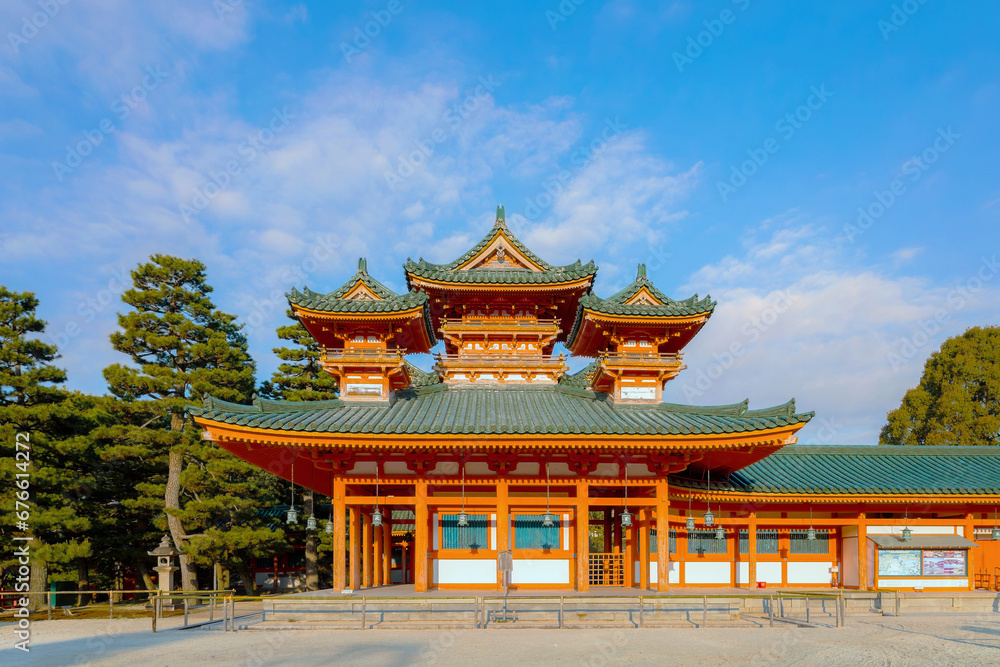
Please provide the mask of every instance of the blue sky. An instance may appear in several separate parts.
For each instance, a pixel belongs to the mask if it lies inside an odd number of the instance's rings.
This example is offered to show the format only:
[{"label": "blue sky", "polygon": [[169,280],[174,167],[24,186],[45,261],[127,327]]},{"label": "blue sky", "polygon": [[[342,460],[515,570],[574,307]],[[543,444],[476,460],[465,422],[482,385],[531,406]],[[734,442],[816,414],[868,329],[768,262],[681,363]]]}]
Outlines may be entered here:
[{"label": "blue sky", "polygon": [[919,379],[923,361],[944,339],[976,324],[996,324],[1000,306],[998,141],[1000,108],[1000,8],[988,2],[852,2],[830,3],[564,1],[484,3],[398,2],[296,3],[195,0],[155,3],[14,0],[0,5],[0,280],[15,289],[36,291],[73,388],[103,393],[102,367],[123,360],[108,344],[129,270],[155,251],[202,259],[219,306],[244,321],[262,380],[274,370],[274,328],[283,322],[283,293],[293,285],[333,290],[366,255],[370,272],[395,290],[404,289],[401,264],[409,256],[450,261],[486,233],[496,204],[505,203],[509,223],[529,246],[555,264],[594,258],[600,266],[596,290],[605,295],[630,282],[640,261],[660,288],[677,297],[709,293],[720,303],[708,325],[686,350],[687,371],[667,386],[668,400],[708,405],[749,399],[759,407],[795,398],[818,418],[801,432],[801,442],[873,444],[886,414]]}]

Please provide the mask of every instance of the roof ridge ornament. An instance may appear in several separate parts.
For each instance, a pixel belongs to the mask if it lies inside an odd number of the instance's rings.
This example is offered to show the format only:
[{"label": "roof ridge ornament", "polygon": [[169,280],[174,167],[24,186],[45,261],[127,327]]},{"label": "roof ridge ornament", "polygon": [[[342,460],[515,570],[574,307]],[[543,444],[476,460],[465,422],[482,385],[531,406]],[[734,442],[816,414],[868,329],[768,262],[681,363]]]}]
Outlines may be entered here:
[{"label": "roof ridge ornament", "polygon": [[636,280],[647,280],[647,274],[646,265],[643,263],[638,263],[637,274]]},{"label": "roof ridge ornament", "polygon": [[357,272],[363,275],[367,275],[367,262],[365,257],[359,257],[358,264],[358,268]]},{"label": "roof ridge ornament", "polygon": [[502,204],[497,206],[496,214],[495,227],[498,227],[506,229],[505,218],[505,209]]}]

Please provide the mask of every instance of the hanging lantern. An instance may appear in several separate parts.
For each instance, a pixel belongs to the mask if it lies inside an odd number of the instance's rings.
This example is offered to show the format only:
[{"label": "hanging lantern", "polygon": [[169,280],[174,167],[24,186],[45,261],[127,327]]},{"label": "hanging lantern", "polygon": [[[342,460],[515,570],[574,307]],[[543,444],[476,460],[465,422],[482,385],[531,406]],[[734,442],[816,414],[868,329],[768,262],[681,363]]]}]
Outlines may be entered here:
[{"label": "hanging lantern", "polygon": [[294,505],[291,505],[287,511],[286,516],[286,524],[291,525],[299,523],[297,518],[298,513]]},{"label": "hanging lantern", "polygon": [[546,512],[542,518],[542,527],[554,527],[556,524],[556,518],[553,514]]},{"label": "hanging lantern", "polygon": [[902,541],[907,542],[911,540],[912,531],[908,527],[904,527],[902,531],[901,536]]},{"label": "hanging lantern", "polygon": [[726,530],[722,525],[718,525],[715,531],[715,539],[720,541],[726,539]]},{"label": "hanging lantern", "polygon": [[326,523],[326,525],[324,531],[327,535],[332,535],[334,531],[333,525],[333,521],[329,519]]},{"label": "hanging lantern", "polygon": [[372,527],[380,527],[382,524],[382,514],[380,510],[376,507],[373,511],[371,517],[372,515]]},{"label": "hanging lantern", "polygon": [[317,520],[314,515],[310,515],[307,520],[306,525],[307,530],[312,531],[317,530],[318,526]]},{"label": "hanging lantern", "polygon": [[469,520],[469,516],[463,511],[457,515],[457,527],[467,527],[470,525]]},{"label": "hanging lantern", "polygon": [[703,519],[704,524],[706,527],[710,527],[714,525],[714,516],[710,510],[709,510],[704,514]]},{"label": "hanging lantern", "polygon": [[1000,527],[995,526],[991,532],[991,540],[996,541],[1000,541]]},{"label": "hanging lantern", "polygon": [[689,533],[696,529],[696,524],[694,516],[688,516],[686,522],[686,529]]},{"label": "hanging lantern", "polygon": [[817,537],[815,528],[812,526],[810,526],[807,531],[807,541],[816,541]]},{"label": "hanging lantern", "polygon": [[620,516],[621,520],[621,526],[624,528],[629,528],[632,524],[632,516],[627,509],[622,511]]}]

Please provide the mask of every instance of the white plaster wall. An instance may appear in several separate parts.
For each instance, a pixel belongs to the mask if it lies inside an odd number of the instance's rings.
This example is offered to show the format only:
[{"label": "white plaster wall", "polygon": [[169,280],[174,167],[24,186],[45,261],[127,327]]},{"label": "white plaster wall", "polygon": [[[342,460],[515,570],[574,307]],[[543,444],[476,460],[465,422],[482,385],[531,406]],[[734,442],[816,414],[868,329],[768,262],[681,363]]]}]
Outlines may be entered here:
[{"label": "white plaster wall", "polygon": [[570,550],[570,531],[569,527],[570,523],[570,514],[561,514],[561,528],[563,547],[564,550]]},{"label": "white plaster wall", "polygon": [[570,584],[570,560],[532,559],[514,559],[514,567],[511,577],[511,584]]},{"label": "white plaster wall", "polygon": [[494,559],[434,559],[433,564],[433,583],[438,584],[495,584],[497,580],[496,563]]},{"label": "white plaster wall", "polygon": [[[678,561],[671,561],[668,563],[669,569],[669,575],[668,584],[680,584],[679,565]],[[651,560],[649,564],[649,580],[650,584],[654,584],[658,583],[658,564],[655,558],[655,554],[651,554]],[[637,563],[636,574],[636,581],[639,581],[639,563]]]},{"label": "white plaster wall", "polygon": [[855,587],[859,585],[858,549],[857,546],[858,536],[843,539],[843,585]]},{"label": "white plaster wall", "polygon": [[833,562],[787,562],[787,584],[816,584],[829,585],[832,575],[829,570],[833,566]]},{"label": "white plaster wall", "polygon": [[727,561],[723,562],[686,562],[685,567],[685,584],[719,584],[732,585],[730,569],[730,562]]},{"label": "white plaster wall", "polygon": [[738,562],[736,569],[736,585],[747,585],[749,582],[749,562]]},{"label": "white plaster wall", "polygon": [[932,579],[916,578],[903,579],[895,578],[879,578],[879,588],[916,587],[922,587],[926,589],[933,588],[948,588],[967,587],[969,584],[969,578],[936,578]]},{"label": "white plaster wall", "polygon": [[779,585],[784,583],[782,579],[782,571],[781,562],[771,561],[767,562],[757,562],[757,582],[763,581],[768,585]]},{"label": "white plaster wall", "polygon": [[[962,534],[962,529],[958,526],[951,525],[949,526],[909,526],[913,535],[945,535]],[[867,530],[867,534],[900,535],[905,526],[870,525]]]}]

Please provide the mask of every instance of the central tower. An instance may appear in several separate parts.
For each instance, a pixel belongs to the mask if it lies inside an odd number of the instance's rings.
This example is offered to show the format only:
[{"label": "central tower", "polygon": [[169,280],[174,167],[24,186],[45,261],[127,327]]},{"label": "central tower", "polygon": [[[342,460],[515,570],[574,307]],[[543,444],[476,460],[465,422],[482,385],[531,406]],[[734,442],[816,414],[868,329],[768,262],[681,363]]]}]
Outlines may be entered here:
[{"label": "central tower", "polygon": [[503,206],[497,208],[496,220],[491,230],[477,245],[451,263],[441,264],[408,260],[405,267],[409,288],[426,293],[433,326],[445,343],[445,351],[438,355],[435,369],[446,384],[556,384],[567,370],[564,356],[552,354],[555,343],[563,340],[576,315],[581,297],[590,291],[597,269],[593,262],[554,266],[539,258],[515,237],[506,226]]}]

